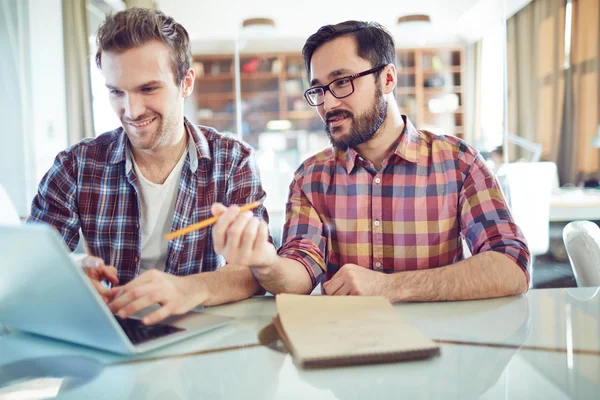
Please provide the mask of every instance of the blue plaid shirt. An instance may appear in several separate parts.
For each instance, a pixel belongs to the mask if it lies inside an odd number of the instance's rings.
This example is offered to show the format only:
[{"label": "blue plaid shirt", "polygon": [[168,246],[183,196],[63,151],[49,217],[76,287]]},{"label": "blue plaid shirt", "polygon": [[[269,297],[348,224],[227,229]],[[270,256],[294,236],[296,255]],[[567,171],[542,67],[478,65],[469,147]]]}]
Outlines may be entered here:
[{"label": "blue plaid shirt", "polygon": [[[85,139],[58,154],[53,165],[43,178],[33,202],[29,222],[44,222],[56,227],[72,251],[78,246],[81,230],[90,254],[102,258],[106,264],[117,267],[120,285],[127,283],[139,274],[141,253],[140,208],[138,197],[137,179],[129,154],[129,142],[122,127],[93,139]],[[215,201],[226,205],[245,204],[264,199],[266,195],[262,188],[258,170],[250,147],[232,138],[222,136],[211,128],[194,126],[186,118],[185,125],[192,138],[180,178],[171,231],[199,222],[212,216],[210,208]],[[181,276],[206,271],[213,271],[225,264],[225,260],[214,252],[210,227],[169,241],[165,272]],[[268,215],[264,206],[254,209],[254,214],[268,223]]]}]

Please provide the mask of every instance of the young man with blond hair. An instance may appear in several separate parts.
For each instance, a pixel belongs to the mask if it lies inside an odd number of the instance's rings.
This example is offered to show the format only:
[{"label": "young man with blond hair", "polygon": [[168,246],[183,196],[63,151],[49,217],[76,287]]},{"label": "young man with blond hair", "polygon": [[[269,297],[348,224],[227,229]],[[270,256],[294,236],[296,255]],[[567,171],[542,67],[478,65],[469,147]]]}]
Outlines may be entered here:
[{"label": "young man with blond hair", "polygon": [[[73,251],[82,238],[90,255],[84,261],[88,275],[113,312],[124,318],[155,304],[161,307],[144,317],[143,323],[155,323],[173,314],[181,314],[198,305],[212,305],[248,298],[260,289],[249,268],[241,264],[225,264],[225,260],[214,252],[210,228],[193,232],[168,242],[163,238],[165,234],[211,217],[211,205],[216,202],[232,206],[263,200],[265,196],[251,149],[239,141],[221,135],[213,129],[195,125],[183,116],[184,101],[193,91],[195,79],[188,33],[180,24],[157,10],[134,8],[107,17],[98,32],[96,61],[106,80],[110,102],[123,126],[92,139],[86,139],[59,153],[53,165],[41,181],[28,222],[44,222],[55,226]],[[252,213],[258,220],[268,221],[267,211],[261,206]],[[105,279],[119,285],[109,290],[99,283]],[[218,214],[223,208],[216,207],[213,211]]]}]

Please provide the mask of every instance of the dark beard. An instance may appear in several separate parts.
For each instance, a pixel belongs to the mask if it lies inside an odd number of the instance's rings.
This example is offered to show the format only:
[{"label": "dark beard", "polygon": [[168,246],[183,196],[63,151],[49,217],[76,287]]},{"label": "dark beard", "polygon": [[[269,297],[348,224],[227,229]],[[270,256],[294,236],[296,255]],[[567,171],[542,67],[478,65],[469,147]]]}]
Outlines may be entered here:
[{"label": "dark beard", "polygon": [[373,108],[362,115],[354,118],[353,114],[345,110],[340,110],[327,113],[325,119],[326,121],[333,117],[341,117],[352,118],[352,124],[349,132],[345,135],[334,138],[332,134],[344,128],[342,127],[336,127],[331,129],[327,123],[325,129],[332,145],[339,151],[345,151],[350,148],[354,148],[372,139],[387,117],[387,108],[388,104],[382,94],[381,88],[378,87],[375,96],[375,104]]}]

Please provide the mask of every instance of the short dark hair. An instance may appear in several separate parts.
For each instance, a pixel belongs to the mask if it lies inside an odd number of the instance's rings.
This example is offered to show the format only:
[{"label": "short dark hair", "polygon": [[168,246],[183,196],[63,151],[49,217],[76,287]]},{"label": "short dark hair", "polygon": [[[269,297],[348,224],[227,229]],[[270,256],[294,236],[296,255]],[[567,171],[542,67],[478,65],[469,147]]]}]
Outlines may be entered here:
[{"label": "short dark hair", "polygon": [[[358,50],[358,56],[370,62],[373,67],[390,64],[396,65],[396,56],[394,40],[392,36],[386,28],[379,23],[350,20],[333,25],[326,25],[322,27],[315,33],[308,38],[303,48],[302,53],[307,73],[310,81],[310,64],[314,51],[322,45],[336,38],[347,35],[351,35],[356,39]],[[376,74],[376,78],[382,72],[380,71]]]},{"label": "short dark hair", "polygon": [[176,84],[180,85],[192,63],[191,47],[188,33],[184,27],[172,18],[157,10],[142,8],[131,8],[112,15],[108,15],[97,33],[97,42],[98,48],[95,58],[98,68],[102,70],[101,61],[102,53],[108,51],[122,52],[154,40],[160,41],[170,49],[171,57],[171,64]]}]

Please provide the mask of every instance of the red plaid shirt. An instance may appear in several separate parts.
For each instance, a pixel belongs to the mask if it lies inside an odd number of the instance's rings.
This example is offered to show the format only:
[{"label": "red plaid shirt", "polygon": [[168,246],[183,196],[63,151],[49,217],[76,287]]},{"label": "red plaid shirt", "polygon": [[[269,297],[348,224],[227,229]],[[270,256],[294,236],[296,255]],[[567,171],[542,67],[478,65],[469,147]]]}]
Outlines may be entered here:
[{"label": "red plaid shirt", "polygon": [[515,224],[498,183],[477,151],[458,138],[449,136],[439,136],[429,132],[416,130],[407,118],[403,117],[406,124],[396,146],[383,162],[381,170],[377,171],[371,163],[363,159],[352,149],[341,153],[330,148],[306,160],[296,172],[290,190],[280,255],[300,262],[305,266],[312,279],[313,287],[323,279],[323,270],[329,280],[344,264],[353,263],[376,271],[391,272],[435,268],[451,264],[464,259],[460,236],[464,237],[473,254],[491,250],[503,253],[518,264],[529,279],[526,267],[531,259],[523,233]]},{"label": "red plaid shirt", "polygon": [[[141,248],[140,213],[136,175],[128,152],[129,144],[122,127],[93,139],[86,139],[58,154],[53,165],[41,181],[38,192],[33,201],[29,222],[44,222],[54,226],[60,233],[72,251],[77,247],[81,230],[91,253],[103,259],[105,263],[117,267],[120,284],[125,284],[138,275]],[[189,141],[188,153],[179,181],[179,186],[171,231],[199,222],[212,216],[210,209],[213,202],[221,202],[227,205],[251,203],[265,198],[251,148],[235,139],[220,135],[212,128],[196,127],[186,119],[185,124],[193,139]],[[165,272],[177,275],[187,275],[204,271],[212,271],[225,264],[225,260],[214,252],[210,228],[185,235],[169,242]],[[268,222],[267,210],[261,206],[254,210],[255,215]]]}]

